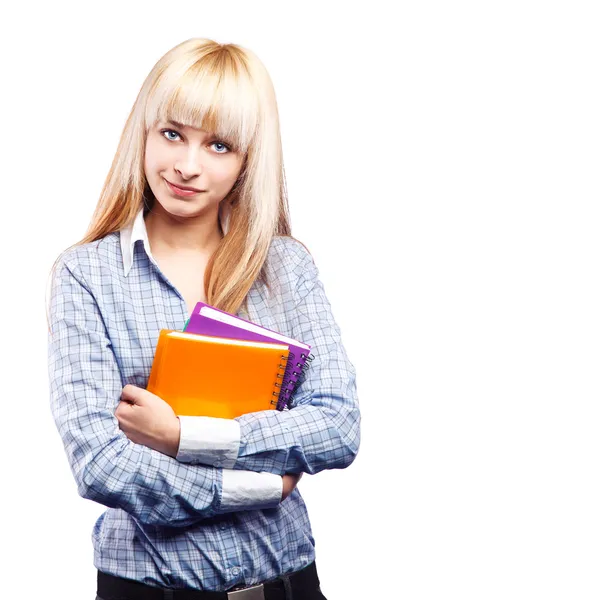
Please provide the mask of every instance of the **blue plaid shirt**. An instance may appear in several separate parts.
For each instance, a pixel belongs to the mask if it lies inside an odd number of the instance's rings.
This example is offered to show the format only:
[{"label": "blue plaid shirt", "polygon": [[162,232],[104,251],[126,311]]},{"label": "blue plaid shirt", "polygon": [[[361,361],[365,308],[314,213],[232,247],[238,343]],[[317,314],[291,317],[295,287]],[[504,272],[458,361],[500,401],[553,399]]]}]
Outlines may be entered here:
[{"label": "blue plaid shirt", "polygon": [[[81,496],[109,507],[93,526],[94,567],[102,571],[155,586],[220,591],[239,585],[252,585],[305,567],[315,559],[315,544],[306,508],[298,487],[281,503],[281,483],[273,487],[273,477],[290,472],[317,473],[325,469],[343,469],[353,462],[360,444],[360,417],[354,368],[347,356],[314,262],[302,245],[288,237],[273,238],[266,265],[272,290],[256,281],[248,293],[248,313],[237,315],[311,345],[314,358],[293,398],[291,410],[249,413],[225,424],[221,419],[189,418],[176,459],[129,440],[120,429],[114,413],[126,383],[146,388],[160,329],[182,329],[188,317],[186,302],[152,258],[140,211],[137,236],[128,228],[66,252],[58,264],[50,302],[49,367],[51,409]],[[213,424],[214,440],[202,443]],[[248,486],[235,493],[235,485]],[[227,438],[219,448],[219,436]]]}]

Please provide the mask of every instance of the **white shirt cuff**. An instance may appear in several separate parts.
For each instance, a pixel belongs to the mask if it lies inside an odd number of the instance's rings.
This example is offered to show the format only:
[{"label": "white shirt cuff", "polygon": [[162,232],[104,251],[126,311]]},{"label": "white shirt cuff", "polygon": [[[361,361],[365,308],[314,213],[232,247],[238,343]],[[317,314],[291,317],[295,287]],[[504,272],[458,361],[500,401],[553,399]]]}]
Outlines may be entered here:
[{"label": "white shirt cuff", "polygon": [[267,472],[256,472],[241,470],[222,469],[223,476],[221,508],[228,510],[236,510],[263,509],[276,507],[281,502],[283,490],[283,477]]},{"label": "white shirt cuff", "polygon": [[196,464],[200,463],[206,465],[225,468],[232,468],[235,464],[238,457],[240,441],[240,426],[237,420],[200,416],[179,416],[180,424],[180,442],[176,459],[181,462]]}]

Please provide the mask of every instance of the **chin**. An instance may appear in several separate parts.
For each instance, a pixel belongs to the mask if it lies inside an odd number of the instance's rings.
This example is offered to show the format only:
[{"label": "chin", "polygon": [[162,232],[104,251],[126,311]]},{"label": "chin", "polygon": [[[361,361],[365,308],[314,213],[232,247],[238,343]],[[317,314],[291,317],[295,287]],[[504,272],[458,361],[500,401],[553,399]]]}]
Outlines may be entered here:
[{"label": "chin", "polygon": [[210,208],[209,204],[204,203],[198,199],[194,200],[186,199],[168,198],[165,202],[161,201],[160,203],[164,211],[176,217],[193,217],[198,216]]}]

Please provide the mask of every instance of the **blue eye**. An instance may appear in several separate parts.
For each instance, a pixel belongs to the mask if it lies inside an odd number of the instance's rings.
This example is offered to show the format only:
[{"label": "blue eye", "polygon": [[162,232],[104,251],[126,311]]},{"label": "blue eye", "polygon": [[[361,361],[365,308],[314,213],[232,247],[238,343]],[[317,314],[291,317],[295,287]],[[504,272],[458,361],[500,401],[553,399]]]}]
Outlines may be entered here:
[{"label": "blue eye", "polygon": [[217,153],[222,154],[226,153],[230,151],[230,148],[225,144],[221,142],[215,141],[217,142],[212,142],[211,146],[212,145],[217,145],[222,147],[226,149],[226,152],[221,152],[217,151]]},{"label": "blue eye", "polygon": [[[173,133],[177,136],[179,136],[179,135],[176,131],[168,129],[166,129],[161,131],[161,134],[169,133]],[[175,141],[170,137],[162,136],[171,141]]]}]

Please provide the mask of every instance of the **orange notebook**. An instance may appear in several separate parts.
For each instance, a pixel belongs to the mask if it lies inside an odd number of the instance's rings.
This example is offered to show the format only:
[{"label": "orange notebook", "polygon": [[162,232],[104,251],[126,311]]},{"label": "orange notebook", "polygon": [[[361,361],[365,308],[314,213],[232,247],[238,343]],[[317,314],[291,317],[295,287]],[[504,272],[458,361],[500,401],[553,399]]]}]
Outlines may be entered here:
[{"label": "orange notebook", "polygon": [[178,416],[208,416],[224,418],[234,418],[243,414],[270,409],[275,409],[290,350],[285,344],[241,340],[187,333],[176,330],[165,329],[160,331],[147,389],[167,402]]}]

